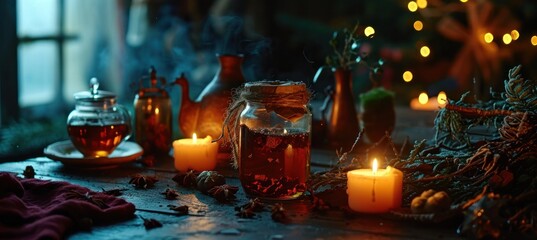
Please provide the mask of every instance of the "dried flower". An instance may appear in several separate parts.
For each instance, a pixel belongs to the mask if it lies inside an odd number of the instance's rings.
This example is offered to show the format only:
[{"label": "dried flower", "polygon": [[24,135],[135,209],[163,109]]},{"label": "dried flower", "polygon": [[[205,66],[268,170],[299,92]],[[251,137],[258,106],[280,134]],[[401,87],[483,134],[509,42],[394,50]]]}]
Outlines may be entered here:
[{"label": "dried flower", "polygon": [[186,187],[195,187],[196,185],[196,178],[198,177],[199,173],[199,172],[192,170],[190,170],[185,173],[178,173],[171,179],[181,186]]},{"label": "dried flower", "polygon": [[160,193],[164,195],[166,199],[170,200],[174,200],[175,199],[179,196],[178,192],[172,189],[168,188],[164,191],[165,192]]},{"label": "dried flower", "polygon": [[26,166],[24,171],[23,172],[24,177],[28,179],[36,177],[35,176],[35,171],[33,167],[31,166]]},{"label": "dried flower", "polygon": [[133,184],[134,187],[139,189],[143,189],[152,188],[157,181],[158,183],[158,179],[155,177],[151,176],[147,176],[140,174],[138,174],[131,178],[131,179],[129,182],[129,184]]},{"label": "dried flower", "polygon": [[154,219],[150,218],[151,219],[146,219],[142,217],[141,218],[143,219],[144,223],[143,223],[146,230],[148,230],[159,227],[162,227],[162,223]]},{"label": "dried flower", "polygon": [[220,202],[228,202],[234,199],[235,199],[235,194],[238,190],[238,187],[232,186],[225,184],[223,185],[215,186],[208,191],[208,194],[219,201]]},{"label": "dried flower", "polygon": [[179,206],[173,205],[168,205],[169,209],[175,211],[179,213],[177,214],[184,215],[188,215],[189,213],[189,207],[186,205]]},{"label": "dried flower", "polygon": [[196,185],[198,190],[204,193],[206,193],[212,188],[216,186],[222,185],[226,183],[225,177],[217,172],[215,171],[203,171],[197,176],[196,181]]}]

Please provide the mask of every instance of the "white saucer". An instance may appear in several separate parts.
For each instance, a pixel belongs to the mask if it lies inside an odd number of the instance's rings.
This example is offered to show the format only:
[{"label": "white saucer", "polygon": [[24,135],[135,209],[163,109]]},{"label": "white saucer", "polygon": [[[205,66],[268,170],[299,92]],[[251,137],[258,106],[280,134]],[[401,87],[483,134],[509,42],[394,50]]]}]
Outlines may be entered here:
[{"label": "white saucer", "polygon": [[117,165],[130,162],[135,160],[143,154],[143,148],[136,143],[127,141],[122,143],[107,157],[85,157],[75,148],[70,140],[66,140],[51,144],[44,149],[45,156],[54,160],[62,162],[64,165],[68,166],[84,168],[105,168],[117,166]]}]

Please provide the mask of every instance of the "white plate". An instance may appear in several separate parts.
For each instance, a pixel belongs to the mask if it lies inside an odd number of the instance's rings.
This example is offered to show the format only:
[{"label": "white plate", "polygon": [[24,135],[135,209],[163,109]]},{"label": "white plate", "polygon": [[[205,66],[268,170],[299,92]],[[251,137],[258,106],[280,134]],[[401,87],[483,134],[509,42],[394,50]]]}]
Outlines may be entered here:
[{"label": "white plate", "polygon": [[136,142],[122,142],[108,157],[84,157],[74,146],[70,140],[66,140],[51,144],[44,149],[44,155],[52,159],[61,162],[65,165],[68,166],[88,168],[94,168],[113,167],[121,164],[130,162],[135,160],[143,154],[143,149]]}]

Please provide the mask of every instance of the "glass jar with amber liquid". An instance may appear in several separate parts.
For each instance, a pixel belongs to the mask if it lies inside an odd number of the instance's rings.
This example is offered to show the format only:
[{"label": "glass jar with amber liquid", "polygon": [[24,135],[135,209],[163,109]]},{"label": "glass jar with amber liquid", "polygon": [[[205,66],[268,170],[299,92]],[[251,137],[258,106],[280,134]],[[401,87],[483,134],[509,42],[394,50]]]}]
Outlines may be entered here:
[{"label": "glass jar with amber liquid", "polygon": [[306,189],[306,184],[310,171],[310,138],[312,116],[307,106],[309,98],[309,93],[304,83],[273,81],[260,81],[262,82],[247,83],[241,93],[240,97],[245,103],[245,107],[240,115],[240,126],[238,155],[239,177],[244,190],[250,196],[276,200],[294,199],[302,195]]},{"label": "glass jar with amber liquid", "polygon": [[91,78],[90,91],[84,91],[75,94],[75,109],[69,115],[67,121],[67,126],[68,134],[75,148],[81,152],[86,157],[106,157],[114,151],[118,145],[129,137],[131,132],[131,126],[129,113],[126,109],[116,103],[116,95],[110,92],[98,90],[99,84],[96,78]]}]

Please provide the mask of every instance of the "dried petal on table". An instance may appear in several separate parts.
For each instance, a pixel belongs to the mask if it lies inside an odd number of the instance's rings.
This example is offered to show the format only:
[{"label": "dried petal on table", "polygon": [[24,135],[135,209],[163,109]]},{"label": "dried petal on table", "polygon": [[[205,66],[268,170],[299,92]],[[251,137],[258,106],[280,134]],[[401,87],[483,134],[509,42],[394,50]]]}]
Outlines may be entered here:
[{"label": "dried petal on table", "polygon": [[312,203],[312,209],[314,210],[321,211],[325,211],[330,209],[330,206],[322,199],[316,196],[313,196]]},{"label": "dried petal on table", "polygon": [[147,176],[140,174],[138,174],[131,178],[131,179],[128,184],[132,184],[135,188],[139,189],[143,189],[152,188],[157,181],[158,183],[158,179],[155,177],[151,176]]},{"label": "dried petal on table", "polygon": [[33,167],[34,166],[26,166],[24,171],[23,172],[23,176],[28,179],[34,178],[35,176],[35,171]]},{"label": "dried petal on table", "polygon": [[178,214],[183,215],[188,215],[189,213],[189,207],[186,205],[179,206],[173,205],[168,205],[168,207],[169,209],[177,212]]},{"label": "dried petal on table", "polygon": [[176,199],[179,195],[180,194],[176,191],[172,189],[168,188],[165,191],[165,192],[160,193],[164,195],[166,199],[171,200],[172,200]]},{"label": "dried petal on table", "polygon": [[177,174],[171,179],[181,186],[186,187],[195,187],[196,185],[196,178],[198,177],[199,173],[199,172],[193,170],[189,170],[189,171],[183,173],[183,172]]},{"label": "dried petal on table", "polygon": [[238,187],[233,186],[225,184],[223,185],[215,186],[208,191],[208,194],[219,201],[220,202],[228,202],[234,199],[235,199],[235,194],[238,190]]},{"label": "dried petal on table", "polygon": [[162,222],[161,224],[158,220],[152,219],[153,218],[148,219],[141,217],[143,219],[144,223],[143,223],[146,230],[148,230],[159,227],[162,227]]}]

